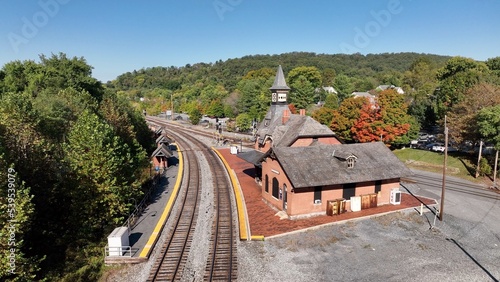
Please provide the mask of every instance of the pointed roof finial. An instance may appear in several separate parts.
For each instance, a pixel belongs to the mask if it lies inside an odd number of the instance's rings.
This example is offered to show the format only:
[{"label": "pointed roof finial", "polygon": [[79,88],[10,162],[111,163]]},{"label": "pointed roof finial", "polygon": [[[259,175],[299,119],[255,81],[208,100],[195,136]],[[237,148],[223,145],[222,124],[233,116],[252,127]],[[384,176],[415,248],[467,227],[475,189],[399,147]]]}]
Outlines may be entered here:
[{"label": "pointed roof finial", "polygon": [[279,65],[278,68],[274,82],[270,90],[290,90],[286,83],[281,65]]}]

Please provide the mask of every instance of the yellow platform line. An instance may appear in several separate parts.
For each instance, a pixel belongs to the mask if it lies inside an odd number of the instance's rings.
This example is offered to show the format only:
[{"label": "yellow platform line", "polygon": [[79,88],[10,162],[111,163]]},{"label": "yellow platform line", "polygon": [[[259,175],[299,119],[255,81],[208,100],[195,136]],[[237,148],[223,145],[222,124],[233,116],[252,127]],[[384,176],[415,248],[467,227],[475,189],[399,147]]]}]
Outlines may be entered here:
[{"label": "yellow platform line", "polygon": [[229,174],[232,184],[236,202],[238,214],[239,228],[240,232],[240,240],[251,240],[252,237],[261,238],[263,241],[264,236],[251,236],[249,228],[247,228],[248,222],[248,218],[245,207],[242,194],[239,183],[234,171],[230,167],[225,159],[216,149],[212,147],[212,148],[217,154],[224,164]]},{"label": "yellow platform line", "polygon": [[161,216],[154,229],[146,244],[140,253],[139,257],[145,258],[149,258],[154,246],[158,240],[159,235],[162,231],[179,191],[181,184],[183,172],[183,158],[182,153],[177,144],[179,160],[179,167],[176,182],[173,189],[172,193],[163,211]]}]

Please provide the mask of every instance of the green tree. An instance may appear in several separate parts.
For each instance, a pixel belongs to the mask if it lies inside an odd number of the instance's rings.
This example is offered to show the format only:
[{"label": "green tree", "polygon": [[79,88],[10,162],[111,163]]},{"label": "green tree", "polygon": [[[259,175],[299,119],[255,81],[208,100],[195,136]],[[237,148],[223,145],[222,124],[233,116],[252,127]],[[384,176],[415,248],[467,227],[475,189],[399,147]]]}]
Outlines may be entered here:
[{"label": "green tree", "polygon": [[257,111],[260,116],[261,113],[265,114],[270,105],[270,94],[269,87],[272,85],[274,77],[268,78],[267,79],[260,77],[261,78],[243,79],[238,83],[236,88],[239,93],[239,97],[237,103],[237,113],[243,113],[248,112],[252,107]]},{"label": "green tree", "polygon": [[245,132],[252,128],[252,118],[249,114],[245,113],[240,113],[236,118],[236,126],[237,126],[239,131],[241,132]]},{"label": "green tree", "polygon": [[230,105],[224,104],[223,112],[223,116],[224,116],[231,119],[235,117],[235,114],[233,109]]},{"label": "green tree", "polygon": [[73,202],[72,218],[80,220],[82,237],[100,235],[104,225],[121,223],[128,212],[129,198],[138,198],[141,194],[138,184],[132,175],[130,175],[128,166],[133,166],[134,161],[129,148],[119,137],[115,135],[112,127],[103,121],[95,114],[85,111],[79,118],[71,130],[67,139],[67,143],[64,147],[67,162],[79,184],[72,192],[69,200]]},{"label": "green tree", "polygon": [[205,112],[206,115],[214,117],[224,117],[224,106],[220,100],[213,100],[206,109]]},{"label": "green tree", "polygon": [[447,62],[445,66],[437,71],[437,78],[439,82],[439,91],[436,92],[436,103],[437,117],[440,119],[456,104],[464,99],[466,91],[473,86],[485,80],[485,76],[489,73],[486,64],[472,60],[472,59],[460,57],[454,57]]},{"label": "green tree", "polygon": [[0,182],[5,188],[0,190],[0,279],[3,281],[34,281],[39,270],[39,263],[44,258],[30,257],[26,255],[26,251],[29,246],[25,243],[26,235],[31,231],[34,214],[34,206],[32,202],[33,195],[31,195],[30,190],[25,184],[21,182],[20,177],[13,166],[8,166],[3,149],[0,141]]},{"label": "green tree", "polygon": [[330,68],[327,68],[322,71],[322,86],[333,86],[335,79],[336,73],[334,69]]},{"label": "green tree", "polygon": [[351,82],[351,79],[347,76],[343,74],[339,74],[335,79],[335,82],[334,87],[338,92],[339,103],[350,97],[354,89]]},{"label": "green tree", "polygon": [[477,123],[479,132],[483,138],[492,143],[493,143],[496,150],[500,150],[500,104],[496,104],[498,105],[485,108],[479,111],[477,115]]},{"label": "green tree", "polygon": [[313,88],[314,89],[318,87],[322,86],[322,77],[320,71],[315,67],[310,67],[300,66],[302,67],[297,67],[291,70],[288,75],[288,82],[291,86],[292,85],[298,81],[303,81],[304,79],[310,83]]},{"label": "green tree", "polygon": [[49,58],[44,55],[40,55],[40,64],[43,69],[43,76],[40,77],[43,83],[44,89],[51,88],[57,90],[61,89],[72,88],[78,91],[87,91],[91,96],[100,101],[102,97],[104,89],[99,81],[91,76],[92,74],[92,68],[83,57],[79,58],[75,57],[69,58],[63,53],[56,54],[58,55],[52,54]]},{"label": "green tree", "polygon": [[200,101],[203,105],[209,105],[212,101],[217,100],[221,100],[228,96],[228,92],[222,85],[218,85],[210,84],[202,89],[199,97]]},{"label": "green tree", "polygon": [[242,77],[242,80],[261,80],[266,81],[274,78],[275,72],[276,71],[271,68],[267,67],[256,70],[253,70],[249,71],[246,75]]},{"label": "green tree", "polygon": [[312,83],[303,76],[298,76],[290,86],[292,90],[290,96],[289,103],[294,104],[297,108],[301,109],[305,109],[314,102],[314,93],[315,89]]},{"label": "green tree", "polygon": [[477,114],[481,109],[491,107],[500,104],[500,87],[485,83],[481,83],[474,86],[467,91],[463,100],[453,106],[448,113],[447,118],[447,125],[449,129],[449,134],[452,140],[456,142],[461,143],[466,140],[475,142],[480,140],[482,138],[478,130],[477,121]]},{"label": "green tree", "polygon": [[328,94],[325,99],[325,103],[323,106],[323,107],[331,109],[337,109],[339,106],[339,100],[337,94]]},{"label": "green tree", "polygon": [[436,68],[433,63],[428,57],[422,56],[413,62],[408,70],[403,74],[403,87],[406,92],[407,99],[410,103],[408,113],[415,117],[419,124],[423,126],[428,127],[435,125],[436,121],[435,100],[435,91],[438,85],[436,75]]},{"label": "green tree", "polygon": [[322,107],[313,112],[312,117],[313,118],[320,123],[325,125],[328,126],[332,123],[333,118],[334,114],[334,109],[329,108],[325,107]]},{"label": "green tree", "polygon": [[200,121],[202,116],[202,114],[199,108],[196,105],[194,106],[189,107],[188,112],[189,117],[191,122],[193,125],[197,125]]}]

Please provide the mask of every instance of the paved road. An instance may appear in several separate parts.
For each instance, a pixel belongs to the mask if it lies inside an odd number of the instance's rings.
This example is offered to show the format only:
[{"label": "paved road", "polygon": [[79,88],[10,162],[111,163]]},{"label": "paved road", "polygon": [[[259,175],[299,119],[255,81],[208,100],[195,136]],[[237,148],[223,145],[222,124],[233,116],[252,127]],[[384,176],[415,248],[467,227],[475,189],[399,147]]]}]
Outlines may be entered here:
[{"label": "paved road", "polygon": [[[445,185],[445,197],[443,219],[446,220],[446,215],[448,214],[468,220],[485,222],[493,230],[500,232],[500,225],[498,220],[492,220],[496,217],[491,216],[494,210],[498,213],[500,194],[490,190],[486,186],[472,183],[459,178],[453,177],[447,175]],[[442,180],[442,175],[423,171],[414,170],[415,175],[409,179],[416,181],[416,184],[404,184],[409,188],[412,193],[437,199],[439,203],[441,202]]]}]

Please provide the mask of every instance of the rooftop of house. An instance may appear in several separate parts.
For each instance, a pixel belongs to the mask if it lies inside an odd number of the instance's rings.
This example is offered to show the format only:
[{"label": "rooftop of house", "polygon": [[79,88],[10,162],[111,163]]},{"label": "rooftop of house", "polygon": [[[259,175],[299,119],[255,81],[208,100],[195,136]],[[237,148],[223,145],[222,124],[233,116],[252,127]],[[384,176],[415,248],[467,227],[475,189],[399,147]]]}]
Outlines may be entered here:
[{"label": "rooftop of house", "polygon": [[151,157],[164,157],[168,158],[173,156],[173,154],[169,147],[164,143],[163,143],[152,153]]},{"label": "rooftop of house", "polygon": [[368,92],[352,92],[352,96],[357,97],[366,97],[371,98],[376,97]]},{"label": "rooftop of house", "polygon": [[163,135],[160,135],[156,140],[155,142],[156,144],[161,143],[172,143],[172,140],[167,137]]},{"label": "rooftop of house", "polygon": [[[319,144],[315,146],[299,147],[278,147],[272,149],[274,155],[283,168],[294,187],[299,188],[363,182],[399,178],[411,175],[412,173],[382,142],[330,145]],[[355,156],[355,162],[353,167],[349,168],[345,159]]]}]

